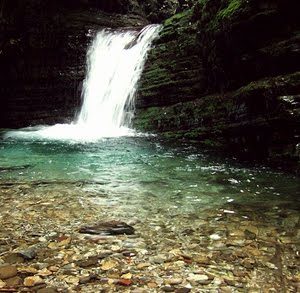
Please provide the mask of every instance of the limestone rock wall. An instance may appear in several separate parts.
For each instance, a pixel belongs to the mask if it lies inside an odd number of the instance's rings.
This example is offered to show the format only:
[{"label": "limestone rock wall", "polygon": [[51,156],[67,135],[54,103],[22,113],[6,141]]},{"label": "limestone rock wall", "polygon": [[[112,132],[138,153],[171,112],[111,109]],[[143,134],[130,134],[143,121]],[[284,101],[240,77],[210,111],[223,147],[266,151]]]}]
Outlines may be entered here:
[{"label": "limestone rock wall", "polygon": [[192,22],[192,10],[185,10],[166,21],[161,32],[158,40],[154,42],[153,47],[148,57],[146,65],[140,83],[138,96],[136,104],[137,108],[144,108],[150,106],[163,106],[181,102],[183,99],[187,101],[193,99],[205,89],[202,61],[199,57],[195,44],[197,35],[196,24]]},{"label": "limestone rock wall", "polygon": [[300,47],[299,36],[300,20],[296,13],[299,9],[299,1],[247,0],[199,0],[190,10],[177,14],[165,22],[158,41],[150,53],[148,62],[143,75],[138,93],[135,125],[138,129],[154,132],[177,139],[193,139],[204,145],[249,159],[266,159],[279,165],[289,164],[299,170],[300,140],[300,118],[299,114],[300,74]]}]

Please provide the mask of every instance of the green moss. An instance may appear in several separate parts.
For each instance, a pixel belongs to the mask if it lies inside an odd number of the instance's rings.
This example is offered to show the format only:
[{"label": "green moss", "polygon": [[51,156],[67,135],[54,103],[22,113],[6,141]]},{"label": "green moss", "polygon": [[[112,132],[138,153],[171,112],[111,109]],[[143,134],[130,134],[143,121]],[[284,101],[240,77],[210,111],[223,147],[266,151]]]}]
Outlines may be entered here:
[{"label": "green moss", "polygon": [[229,0],[228,3],[227,7],[226,7],[218,12],[217,17],[218,18],[230,18],[235,14],[239,12],[242,7],[243,1],[241,0]]},{"label": "green moss", "polygon": [[222,0],[218,1],[206,0],[200,0],[196,6],[194,10],[194,18],[199,19],[199,27],[205,29],[214,30],[212,31],[220,30],[224,24],[230,24],[237,17],[244,13],[249,5],[249,1],[245,0]]},{"label": "green moss", "polygon": [[192,10],[190,9],[186,10],[183,10],[185,11],[176,14],[170,18],[166,20],[165,20],[164,24],[165,28],[167,26],[171,26],[178,23],[187,22],[189,21],[192,15]]}]

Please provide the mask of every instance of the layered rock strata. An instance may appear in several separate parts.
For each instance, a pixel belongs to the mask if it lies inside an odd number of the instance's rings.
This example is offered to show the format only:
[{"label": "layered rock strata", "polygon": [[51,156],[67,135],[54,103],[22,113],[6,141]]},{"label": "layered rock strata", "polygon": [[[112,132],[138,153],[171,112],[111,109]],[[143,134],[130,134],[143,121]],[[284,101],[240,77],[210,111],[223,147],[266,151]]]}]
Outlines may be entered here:
[{"label": "layered rock strata", "polygon": [[81,88],[85,73],[85,59],[87,48],[96,31],[105,28],[121,29],[126,28],[139,28],[147,24],[151,21],[159,21],[170,16],[187,4],[172,0],[156,1],[148,1],[126,0],[62,0],[2,0],[0,6],[0,67],[2,73],[0,77],[0,127],[4,128],[19,127],[38,124],[50,124],[72,120],[81,102]]},{"label": "layered rock strata", "polygon": [[267,159],[280,165],[287,164],[299,169],[300,115],[299,99],[300,89],[300,76],[299,72],[300,50],[299,19],[296,15],[300,4],[296,1],[259,1],[227,0],[221,1],[201,0],[191,9],[166,20],[156,45],[152,50],[140,84],[137,101],[137,113],[134,125],[141,130],[160,133],[168,137],[198,140],[201,144],[253,159]]}]

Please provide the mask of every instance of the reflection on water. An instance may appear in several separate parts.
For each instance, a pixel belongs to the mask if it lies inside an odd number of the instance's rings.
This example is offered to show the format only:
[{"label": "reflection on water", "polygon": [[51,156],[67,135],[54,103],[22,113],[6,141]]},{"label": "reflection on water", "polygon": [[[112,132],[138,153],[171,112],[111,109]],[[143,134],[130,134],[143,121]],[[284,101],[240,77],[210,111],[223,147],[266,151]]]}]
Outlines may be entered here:
[{"label": "reflection on water", "polygon": [[170,209],[186,210],[201,209],[209,206],[222,205],[229,203],[270,203],[274,201],[284,203],[292,203],[295,208],[299,203],[300,184],[298,179],[292,176],[274,172],[265,168],[247,168],[235,162],[222,159],[206,153],[189,144],[171,145],[160,141],[152,137],[124,137],[118,138],[103,139],[97,143],[83,144],[74,144],[65,142],[2,140],[0,144],[0,173],[2,182],[54,181],[67,182],[83,182],[86,190],[111,196],[107,198],[95,199],[95,202],[107,200],[112,204],[130,202],[132,207],[136,201],[144,200],[155,205],[166,206]]}]

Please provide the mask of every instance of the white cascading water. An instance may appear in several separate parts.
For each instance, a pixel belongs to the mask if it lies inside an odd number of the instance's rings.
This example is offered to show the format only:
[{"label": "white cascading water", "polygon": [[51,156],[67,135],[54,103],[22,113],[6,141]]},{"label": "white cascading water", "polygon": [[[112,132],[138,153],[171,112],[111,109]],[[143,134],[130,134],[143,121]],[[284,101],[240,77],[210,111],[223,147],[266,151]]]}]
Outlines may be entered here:
[{"label": "white cascading water", "polygon": [[59,124],[52,126],[43,126],[8,132],[5,137],[58,139],[80,141],[94,141],[104,137],[112,137],[130,135],[134,133],[129,127],[133,112],[134,98],[137,86],[137,83],[140,78],[146,59],[147,53],[150,48],[152,41],[157,37],[159,30],[159,26],[155,25],[149,25],[140,32],[132,31],[115,31],[105,30],[98,33],[89,50],[87,56],[87,75],[83,85],[83,93],[82,91],[83,102],[82,107],[78,116],[72,124]]}]

